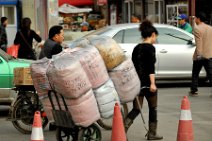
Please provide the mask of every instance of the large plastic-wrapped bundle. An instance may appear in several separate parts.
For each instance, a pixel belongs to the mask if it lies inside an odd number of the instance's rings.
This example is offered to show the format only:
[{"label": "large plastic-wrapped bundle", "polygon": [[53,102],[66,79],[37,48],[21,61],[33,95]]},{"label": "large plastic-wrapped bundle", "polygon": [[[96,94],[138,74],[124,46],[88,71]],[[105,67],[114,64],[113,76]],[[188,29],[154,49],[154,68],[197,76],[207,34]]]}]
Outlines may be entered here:
[{"label": "large plastic-wrapped bundle", "polygon": [[94,90],[94,92],[97,102],[99,108],[100,114],[102,118],[110,118],[113,114],[114,107],[115,103],[120,103],[118,95],[113,83],[110,78],[107,82],[100,87]]},{"label": "large plastic-wrapped bundle", "polygon": [[51,89],[48,78],[47,79],[46,71],[49,66],[49,65],[51,62],[51,60],[46,58],[42,58],[44,59],[38,60],[34,62],[30,65],[31,74],[33,81],[34,86],[36,90],[37,91],[40,98],[43,96],[47,95],[48,94],[48,90],[52,90]]},{"label": "large plastic-wrapped bundle", "polygon": [[[80,48],[78,47],[71,49],[72,48],[67,49],[61,53],[60,52],[60,57],[67,53],[75,59],[80,61],[80,62],[90,81],[92,85],[92,88],[96,88],[100,86],[106,82],[109,78],[109,76],[104,62],[98,50],[93,46],[89,45],[85,45],[84,48]],[[57,58],[59,56],[58,54]]]},{"label": "large plastic-wrapped bundle", "polygon": [[118,93],[121,103],[125,103],[128,102],[133,101],[137,94],[138,95],[140,91],[140,81],[134,66],[132,60],[129,58],[128,57],[125,61],[115,68],[109,72],[109,75],[113,82]]},{"label": "large plastic-wrapped bundle", "polygon": [[76,99],[66,99],[66,102],[68,106],[68,108],[72,116],[72,118],[75,124],[79,126],[87,127],[99,119],[100,119],[100,115],[96,100],[92,89],[90,89],[90,90],[80,97]]},{"label": "large plastic-wrapped bundle", "polygon": [[89,40],[85,38],[80,38],[72,42],[72,44],[68,47],[71,48],[80,47],[84,47],[88,45],[89,44],[90,44]]},{"label": "large plastic-wrapped bundle", "polygon": [[120,64],[125,58],[124,52],[123,51],[119,45],[111,38],[106,36],[97,36],[99,37],[94,37],[90,39],[91,44],[95,46],[99,51],[103,59],[108,70],[112,69]]},{"label": "large plastic-wrapped bundle", "polygon": [[92,88],[92,86],[85,72],[80,63],[75,57],[71,56],[71,54],[67,53],[57,58],[50,64],[48,69],[47,70],[47,75],[50,81],[50,83],[53,88],[56,92],[60,93],[66,98],[77,98],[79,97],[90,89]]},{"label": "large plastic-wrapped bundle", "polygon": [[96,48],[92,46],[88,46],[88,47],[82,49],[78,51],[78,55],[80,62],[88,77],[90,82],[91,82],[92,86],[92,88],[96,88],[100,86],[106,82],[109,78],[109,76],[104,62],[99,52]]}]

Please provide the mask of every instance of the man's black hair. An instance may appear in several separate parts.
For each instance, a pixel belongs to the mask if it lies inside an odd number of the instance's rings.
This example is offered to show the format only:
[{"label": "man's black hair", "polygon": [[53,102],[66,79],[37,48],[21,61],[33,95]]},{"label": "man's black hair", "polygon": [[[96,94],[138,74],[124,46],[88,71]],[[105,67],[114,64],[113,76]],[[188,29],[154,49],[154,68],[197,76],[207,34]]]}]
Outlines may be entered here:
[{"label": "man's black hair", "polygon": [[198,12],[196,15],[196,17],[200,19],[202,22],[206,22],[207,18],[205,13],[203,12]]},{"label": "man's black hair", "polygon": [[9,18],[6,17],[1,17],[1,24],[2,24]]},{"label": "man's black hair", "polygon": [[52,39],[56,34],[60,34],[60,33],[63,28],[63,27],[59,25],[54,25],[56,26],[52,26],[49,31],[49,39]]}]

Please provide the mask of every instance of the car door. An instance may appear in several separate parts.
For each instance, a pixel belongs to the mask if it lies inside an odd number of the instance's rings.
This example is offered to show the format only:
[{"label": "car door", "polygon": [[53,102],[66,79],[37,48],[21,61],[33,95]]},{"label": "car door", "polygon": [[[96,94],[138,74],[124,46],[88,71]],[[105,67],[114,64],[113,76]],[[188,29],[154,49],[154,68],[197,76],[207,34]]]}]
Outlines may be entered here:
[{"label": "car door", "polygon": [[[132,27],[134,28],[129,28],[120,30],[117,34],[116,33],[114,37],[113,35],[113,39],[118,43],[119,43],[119,44],[123,50],[125,52],[126,56],[131,57],[132,53],[134,48],[137,44],[142,42],[142,39],[140,31],[139,32],[138,27]],[[158,62],[156,62],[155,67],[157,71],[158,69]],[[157,53],[156,56],[156,58],[158,61],[157,57]],[[155,73],[157,73],[156,71]]]},{"label": "car door", "polygon": [[156,52],[158,56],[158,64],[157,77],[160,78],[189,78],[191,77],[192,69],[192,58],[195,47],[193,44],[187,42],[193,40],[193,36],[190,36],[183,31],[174,28],[168,27],[159,27],[157,29],[159,33],[157,40],[158,44],[155,44],[156,50]]},{"label": "car door", "polygon": [[10,75],[9,67],[7,62],[4,58],[2,54],[0,52],[0,102],[1,100],[1,99],[8,98],[10,94],[9,93],[10,79],[9,75]]}]

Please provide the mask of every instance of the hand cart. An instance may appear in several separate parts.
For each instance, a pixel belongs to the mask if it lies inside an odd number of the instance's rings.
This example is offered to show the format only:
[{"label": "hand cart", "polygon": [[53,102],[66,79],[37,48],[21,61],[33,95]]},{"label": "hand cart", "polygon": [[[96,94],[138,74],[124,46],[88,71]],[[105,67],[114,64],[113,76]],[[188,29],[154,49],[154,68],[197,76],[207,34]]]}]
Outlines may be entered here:
[{"label": "hand cart", "polygon": [[48,96],[52,107],[52,112],[56,127],[56,137],[57,141],[101,141],[101,132],[98,126],[94,123],[88,127],[82,127],[75,125],[73,121],[67,105],[63,96],[60,94],[52,90],[48,92]]}]

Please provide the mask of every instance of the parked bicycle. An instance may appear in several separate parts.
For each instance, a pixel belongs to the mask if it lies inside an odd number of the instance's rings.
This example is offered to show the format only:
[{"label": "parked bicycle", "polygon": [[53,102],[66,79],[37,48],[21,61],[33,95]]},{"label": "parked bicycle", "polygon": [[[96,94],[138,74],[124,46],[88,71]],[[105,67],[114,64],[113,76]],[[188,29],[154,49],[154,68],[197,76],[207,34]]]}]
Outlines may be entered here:
[{"label": "parked bicycle", "polygon": [[42,125],[44,129],[48,123],[48,120],[46,115],[43,109],[42,103],[40,101],[33,85],[26,86],[24,85],[19,85],[21,86],[17,86],[13,89],[17,92],[17,97],[15,101],[12,105],[11,107],[10,116],[8,119],[12,122],[14,127],[19,131],[22,133],[26,134],[30,134],[32,130],[32,127],[34,116],[35,111],[41,111]]}]

